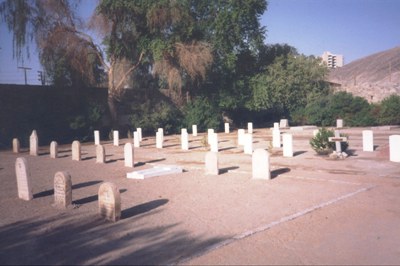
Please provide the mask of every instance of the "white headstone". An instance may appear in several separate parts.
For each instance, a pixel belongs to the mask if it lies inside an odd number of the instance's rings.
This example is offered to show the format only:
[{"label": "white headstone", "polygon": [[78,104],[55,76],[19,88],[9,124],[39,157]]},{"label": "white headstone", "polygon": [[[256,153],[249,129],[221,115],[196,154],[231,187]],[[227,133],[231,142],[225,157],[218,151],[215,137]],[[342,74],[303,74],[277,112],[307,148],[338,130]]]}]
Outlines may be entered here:
[{"label": "white headstone", "polygon": [[253,152],[253,138],[252,134],[248,133],[246,134],[244,134],[244,153],[246,154],[250,154],[250,156]]},{"label": "white headstone", "polygon": [[137,130],[136,132],[135,130],[133,134],[134,136],[134,141],[133,139],[134,143],[134,147],[140,147],[140,142],[138,134]]},{"label": "white headstone", "polygon": [[37,156],[38,156],[38,137],[36,131],[37,130],[33,130],[31,135],[30,136],[30,155]]},{"label": "white headstone", "polygon": [[374,151],[373,136],[373,131],[371,130],[364,130],[362,131],[363,141],[363,151],[368,151],[372,152]]},{"label": "white headstone", "polygon": [[163,135],[161,131],[157,131],[156,134],[156,148],[162,149],[163,147]]},{"label": "white headstone", "polygon": [[197,129],[197,125],[192,125],[192,134],[194,137],[198,135],[197,132],[198,134]]},{"label": "white headstone", "polygon": [[280,128],[288,128],[289,126],[289,124],[288,119],[281,119],[280,122]]},{"label": "white headstone", "polygon": [[96,146],[96,163],[105,163],[106,161],[105,147],[102,145],[100,144]]},{"label": "white headstone", "polygon": [[115,146],[119,146],[119,132],[118,130],[114,130],[113,133],[113,145]]},{"label": "white headstone", "polygon": [[120,192],[115,184],[108,182],[102,183],[99,188],[98,195],[99,212],[100,216],[107,220],[115,222],[119,220],[121,216],[121,201]]},{"label": "white headstone", "polygon": [[279,123],[278,122],[274,122],[274,126],[273,129],[279,129]]},{"label": "white headstone", "polygon": [[134,149],[132,144],[130,143],[126,143],[124,146],[124,163],[125,167],[134,167]]},{"label": "white headstone", "polygon": [[[278,128],[274,127],[272,134],[273,139],[272,144],[274,148],[280,148],[281,146],[281,139],[279,126]],[[276,124],[278,124],[277,122]]]},{"label": "white headstone", "polygon": [[54,158],[52,159],[58,158],[58,143],[56,141],[52,141],[50,144],[50,158]]},{"label": "white headstone", "polygon": [[182,129],[181,138],[181,146],[182,150],[189,150],[189,145],[188,134],[186,129]]},{"label": "white headstone", "polygon": [[210,151],[212,152],[207,152],[205,158],[205,174],[208,175],[217,175],[219,174],[218,159],[218,154],[214,152]]},{"label": "white headstone", "polygon": [[20,157],[16,159],[15,168],[17,181],[18,195],[19,198],[25,200],[29,201],[29,200],[33,199],[33,196],[30,178],[31,178],[26,159],[22,157]]},{"label": "white headstone", "polygon": [[230,130],[229,123],[224,123],[224,127],[225,133],[230,133]]},{"label": "white headstone", "polygon": [[253,154],[252,157],[252,178],[255,179],[271,179],[270,166],[269,158],[269,154],[266,150],[262,149],[256,149]]},{"label": "white headstone", "polygon": [[338,125],[335,127],[339,128],[343,128],[343,124],[344,124],[342,119],[337,119],[336,124]]},{"label": "white headstone", "polygon": [[211,136],[214,132],[214,129],[208,129],[207,134],[208,132],[207,139],[209,145],[210,143],[210,134]]},{"label": "white headstone", "polygon": [[218,135],[217,133],[213,133],[209,136],[210,138],[209,140],[210,146],[211,153],[212,152],[218,153],[219,150],[218,145]]},{"label": "white headstone", "polygon": [[400,162],[400,135],[392,135],[390,136],[389,137],[389,145],[390,161],[395,162]]},{"label": "white headstone", "polygon": [[285,133],[286,134],[282,134],[283,150],[283,156],[286,157],[293,157],[293,138],[291,134]]},{"label": "white headstone", "polygon": [[251,134],[253,133],[253,123],[251,122],[249,122],[247,126],[248,128],[248,133]]},{"label": "white headstone", "polygon": [[184,171],[181,167],[173,165],[159,165],[152,168],[138,171],[134,171],[129,173],[127,173],[127,178],[132,179],[144,179],[159,176],[172,174],[177,173],[181,173]]},{"label": "white headstone", "polygon": [[63,208],[67,208],[67,206],[72,204],[72,183],[70,174],[67,172],[57,172],[54,177],[54,206]]},{"label": "white headstone", "polygon": [[13,148],[13,152],[16,153],[20,153],[20,143],[18,139],[16,138],[14,138],[12,142]]},{"label": "white headstone", "polygon": [[95,145],[100,145],[100,132],[97,130],[95,130],[94,133],[94,139]]},{"label": "white headstone", "polygon": [[238,129],[238,145],[244,145],[244,139],[245,129]]},{"label": "white headstone", "polygon": [[142,128],[137,128],[137,130],[136,130],[138,133],[139,141],[142,141]]},{"label": "white headstone", "polygon": [[81,145],[79,141],[75,140],[74,142],[73,140],[72,147],[72,160],[79,161],[81,161]]}]

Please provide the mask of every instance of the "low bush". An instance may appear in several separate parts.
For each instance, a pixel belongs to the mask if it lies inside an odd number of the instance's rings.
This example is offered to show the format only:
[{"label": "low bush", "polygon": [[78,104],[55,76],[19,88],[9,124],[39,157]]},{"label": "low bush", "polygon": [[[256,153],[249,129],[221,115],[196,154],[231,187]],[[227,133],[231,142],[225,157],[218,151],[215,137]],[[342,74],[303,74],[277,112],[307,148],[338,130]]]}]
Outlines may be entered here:
[{"label": "low bush", "polygon": [[[335,143],[333,142],[329,142],[329,137],[334,137],[334,131],[332,130],[327,129],[323,127],[323,128],[319,129],[318,133],[310,140],[310,144],[313,150],[317,152],[317,154],[322,155],[326,155],[332,153],[335,149]],[[341,142],[341,149],[343,152],[347,150],[348,146],[348,142]],[[340,134],[341,137],[345,136],[344,134]]]}]

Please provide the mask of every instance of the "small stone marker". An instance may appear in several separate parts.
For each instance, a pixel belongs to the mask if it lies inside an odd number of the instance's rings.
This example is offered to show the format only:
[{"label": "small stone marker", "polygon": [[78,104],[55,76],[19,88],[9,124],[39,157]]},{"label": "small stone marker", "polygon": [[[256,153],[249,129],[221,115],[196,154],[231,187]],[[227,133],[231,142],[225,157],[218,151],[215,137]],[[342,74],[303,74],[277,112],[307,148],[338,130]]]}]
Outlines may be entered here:
[{"label": "small stone marker", "polygon": [[230,134],[230,130],[229,123],[224,123],[224,132],[228,134],[229,132]]},{"label": "small stone marker", "polygon": [[16,138],[14,138],[12,142],[13,150],[14,153],[20,153],[20,143],[18,139]]},{"label": "small stone marker", "polygon": [[33,130],[30,136],[30,155],[37,156],[38,156],[38,137],[36,131],[37,130]]},{"label": "small stone marker", "polygon": [[100,145],[100,132],[97,130],[95,130],[94,133],[94,139],[95,145]]},{"label": "small stone marker", "polygon": [[119,146],[119,131],[115,130],[113,132],[113,145],[115,146]]},{"label": "small stone marker", "polygon": [[218,154],[214,152],[207,152],[205,158],[205,174],[208,175],[217,175],[219,174],[218,161]]},{"label": "small stone marker", "polygon": [[373,131],[371,130],[364,130],[362,131],[363,141],[363,151],[368,151],[372,152],[374,151],[373,140]]},{"label": "small stone marker", "polygon": [[81,161],[81,145],[79,141],[75,140],[74,142],[73,140],[72,147],[72,160],[79,161]]},{"label": "small stone marker", "polygon": [[156,148],[162,149],[163,147],[163,132],[159,131],[157,131],[156,134]]},{"label": "small stone marker", "polygon": [[280,148],[281,146],[281,140],[279,125],[278,123],[273,123],[279,126],[277,127],[274,126],[274,128],[272,134],[272,146],[275,148]]},{"label": "small stone marker", "polygon": [[253,152],[253,137],[251,133],[246,133],[248,134],[244,134],[244,153],[246,154],[250,154],[250,156]]},{"label": "small stone marker", "polygon": [[210,146],[211,153],[212,152],[218,153],[219,149],[218,148],[218,135],[217,133],[213,133],[209,136],[210,138],[209,140]]},{"label": "small stone marker", "polygon": [[99,212],[100,216],[107,220],[115,222],[119,220],[121,216],[121,199],[119,190],[115,184],[110,182],[106,182],[101,184],[98,192],[98,196]]},{"label": "small stone marker", "polygon": [[142,128],[137,128],[137,130],[136,130],[138,133],[139,140],[141,143],[142,139]]},{"label": "small stone marker", "polygon": [[181,149],[184,150],[189,150],[189,145],[188,134],[186,129],[182,129],[181,132]]},{"label": "small stone marker", "polygon": [[207,134],[208,132],[207,139],[208,144],[210,144],[210,140],[211,136],[214,132],[214,129],[208,129]]},{"label": "small stone marker", "polygon": [[192,125],[192,134],[194,137],[198,135],[197,129],[197,125]]},{"label": "small stone marker", "polygon": [[21,157],[20,157],[16,159],[15,168],[17,181],[18,195],[19,198],[28,201],[33,199],[32,186],[31,188],[30,179],[30,171],[29,173],[27,162],[25,158]]},{"label": "small stone marker", "polygon": [[344,124],[342,119],[337,119],[336,123],[336,127],[339,128],[343,128],[343,124]]},{"label": "small stone marker", "polygon": [[238,129],[238,145],[244,145],[244,139],[245,129]]},{"label": "small stone marker", "polygon": [[251,134],[253,133],[253,123],[249,122],[247,126],[248,128],[248,133]]},{"label": "small stone marker", "polygon": [[289,128],[289,124],[288,119],[282,119],[281,118],[279,127],[282,128]]},{"label": "small stone marker", "polygon": [[400,135],[392,135],[390,136],[389,137],[389,145],[390,161],[395,162],[400,162]]},{"label": "small stone marker", "polygon": [[338,130],[335,130],[335,137],[329,137],[328,140],[330,142],[335,142],[336,147],[336,151],[338,154],[342,152],[341,147],[341,142],[346,142],[347,140],[347,138],[345,137],[340,137],[340,134]]},{"label": "small stone marker", "polygon": [[106,158],[105,147],[102,145],[100,144],[96,146],[96,163],[104,163],[106,162]]},{"label": "small stone marker", "polygon": [[50,144],[50,158],[56,159],[57,157],[58,159],[58,143],[56,141],[52,141]]},{"label": "small stone marker", "polygon": [[126,143],[124,146],[124,163],[125,167],[134,167],[134,149],[132,144],[130,143]]},{"label": "small stone marker", "polygon": [[140,142],[138,134],[138,132],[136,131],[133,132],[134,138],[133,143],[134,141],[134,147],[140,147]]},{"label": "small stone marker", "polygon": [[138,171],[134,171],[130,173],[127,173],[127,178],[132,179],[144,179],[153,177],[177,173],[182,173],[183,169],[180,167],[173,165],[160,165],[152,168]]},{"label": "small stone marker", "polygon": [[60,172],[62,171],[55,173],[54,180],[54,206],[63,208],[67,208],[68,205],[72,204],[72,183],[70,174],[67,172]]},{"label": "small stone marker", "polygon": [[279,124],[280,123],[276,122],[275,121],[273,129],[279,129]]},{"label": "small stone marker", "polygon": [[267,179],[265,180],[271,179],[269,156],[269,154],[266,150],[262,149],[256,149],[253,154],[252,157],[252,178],[255,179]]},{"label": "small stone marker", "polygon": [[293,157],[293,138],[291,134],[284,133],[286,134],[282,134],[283,150],[283,156],[286,157]]}]

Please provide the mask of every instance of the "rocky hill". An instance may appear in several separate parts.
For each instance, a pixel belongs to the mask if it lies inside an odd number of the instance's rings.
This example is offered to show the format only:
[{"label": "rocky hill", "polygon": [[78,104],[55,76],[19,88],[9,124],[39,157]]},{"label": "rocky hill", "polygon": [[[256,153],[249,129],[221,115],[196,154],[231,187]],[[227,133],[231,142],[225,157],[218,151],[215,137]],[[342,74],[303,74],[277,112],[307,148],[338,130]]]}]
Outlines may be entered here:
[{"label": "rocky hill", "polygon": [[345,91],[353,93],[353,95],[360,96],[366,99],[370,102],[378,102],[392,94],[400,94],[400,46],[368,56],[352,62],[340,68],[332,69],[329,74],[328,81],[332,83],[335,90],[340,91]]}]

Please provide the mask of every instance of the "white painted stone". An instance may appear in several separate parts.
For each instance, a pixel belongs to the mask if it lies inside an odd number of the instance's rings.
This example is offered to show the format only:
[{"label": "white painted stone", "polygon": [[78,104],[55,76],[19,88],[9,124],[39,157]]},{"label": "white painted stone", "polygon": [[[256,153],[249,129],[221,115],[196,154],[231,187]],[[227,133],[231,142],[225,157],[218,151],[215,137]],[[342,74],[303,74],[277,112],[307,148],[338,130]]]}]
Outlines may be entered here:
[{"label": "white painted stone", "polygon": [[17,181],[18,195],[19,198],[28,201],[33,199],[33,196],[31,182],[31,178],[26,159],[22,157],[20,157],[16,159],[15,168]]},{"label": "white painted stone", "polygon": [[342,152],[341,146],[341,142],[343,142],[347,141],[347,138],[345,137],[340,137],[340,133],[339,130],[336,130],[334,131],[335,135],[334,137],[329,137],[328,140],[330,142],[335,142],[336,149],[336,153],[339,154]]},{"label": "white painted stone", "polygon": [[362,131],[363,141],[363,151],[367,151],[372,152],[374,151],[373,131],[371,130],[364,130]]},{"label": "white painted stone", "polygon": [[156,131],[156,148],[162,149],[163,147],[163,135],[162,131],[158,131],[157,133]]},{"label": "white painted stone", "polygon": [[73,140],[72,147],[72,160],[79,161],[81,161],[81,145],[79,141],[75,140],[74,142]]},{"label": "white painted stone", "polygon": [[36,131],[37,130],[33,130],[30,136],[30,155],[36,156],[40,155],[38,153],[38,137]]},{"label": "white painted stone", "polygon": [[50,144],[50,158],[54,158],[52,159],[58,158],[58,143],[56,141],[52,141]]},{"label": "white painted stone", "polygon": [[211,152],[219,153],[217,152],[219,151],[218,144],[218,134],[216,133],[212,133],[214,134],[210,134],[210,138],[209,142],[210,144],[210,148]]},{"label": "white painted stone", "polygon": [[192,125],[192,134],[195,138],[198,134],[197,129],[197,125]]},{"label": "white painted stone", "polygon": [[181,138],[181,149],[184,150],[189,150],[189,145],[188,134],[186,129],[182,129]]},{"label": "white painted stone", "polygon": [[54,204],[53,206],[62,208],[66,208],[70,205],[72,204],[72,183],[70,174],[68,172],[64,172],[60,171],[55,174],[54,179]]},{"label": "white painted stone", "polygon": [[250,134],[254,133],[253,132],[253,123],[251,122],[250,121],[247,125],[249,135]]},{"label": "white painted stone", "polygon": [[336,127],[339,128],[343,128],[344,123],[343,120],[344,119],[337,119],[336,123]]},{"label": "white painted stone", "polygon": [[279,129],[279,124],[280,123],[276,122],[275,121],[273,129]]},{"label": "white painted stone", "polygon": [[100,145],[100,132],[97,130],[95,130],[94,133],[94,139],[95,145]]},{"label": "white painted stone", "polygon": [[137,128],[137,130],[136,130],[138,133],[139,140],[141,143],[142,139],[142,128]]},{"label": "white painted stone", "polygon": [[20,143],[18,139],[16,138],[14,138],[12,142],[13,150],[14,153],[20,153]]},{"label": "white painted stone", "polygon": [[389,145],[390,161],[395,162],[400,162],[400,135],[392,135],[390,136],[389,137]]},{"label": "white painted stone", "polygon": [[119,220],[121,216],[121,199],[119,190],[115,184],[108,182],[104,182],[106,183],[101,184],[99,188],[98,195],[99,213],[101,217],[107,220],[115,222]]},{"label": "white painted stone", "polygon": [[134,167],[134,149],[132,144],[130,143],[126,143],[124,146],[124,163],[125,167]]},{"label": "white painted stone", "polygon": [[119,131],[115,130],[113,132],[113,145],[115,146],[119,146]]},{"label": "white painted stone", "polygon": [[244,141],[245,129],[238,129],[238,145],[244,145]]},{"label": "white painted stone", "polygon": [[210,143],[210,134],[211,136],[214,132],[214,129],[208,129],[207,134],[207,141],[209,145]]},{"label": "white painted stone", "polygon": [[244,153],[247,154],[251,155],[253,152],[253,138],[252,134],[248,133],[246,134],[244,134]]},{"label": "white painted stone", "polygon": [[217,175],[219,174],[218,159],[218,154],[214,152],[210,151],[212,152],[207,152],[205,158],[205,174],[208,175]]},{"label": "white painted stone", "polygon": [[275,126],[272,133],[273,140],[272,141],[272,146],[275,148],[280,148],[281,146],[281,139],[280,132],[279,128],[275,128]]},{"label": "white painted stone", "polygon": [[135,130],[133,134],[134,136],[134,141],[133,139],[134,145],[134,147],[138,147],[136,148],[140,147],[140,142],[138,134],[137,130],[136,132]]},{"label": "white painted stone", "polygon": [[188,133],[186,128],[181,128],[181,134],[184,133],[188,134],[186,133]]},{"label": "white painted stone", "polygon": [[286,134],[282,134],[283,150],[283,157],[293,157],[293,138],[292,134],[284,133]]},{"label": "white painted stone", "polygon": [[134,171],[130,173],[127,173],[127,178],[134,179],[144,179],[152,177],[165,175],[177,173],[182,173],[183,169],[180,167],[172,165],[160,165],[152,168],[138,171]]},{"label": "white painted stone", "polygon": [[104,163],[106,162],[106,158],[105,147],[102,145],[100,144],[96,146],[96,163]]},{"label": "white painted stone", "polygon": [[289,128],[289,124],[288,119],[281,119],[280,122],[280,126],[279,124],[280,128]]},{"label": "white painted stone", "polygon": [[229,123],[224,123],[224,129],[225,133],[228,133],[226,134],[230,133],[230,128]]},{"label": "white painted stone", "polygon": [[271,179],[269,154],[266,150],[262,149],[256,149],[253,154],[252,157],[252,178],[255,179],[267,179],[265,180]]}]

